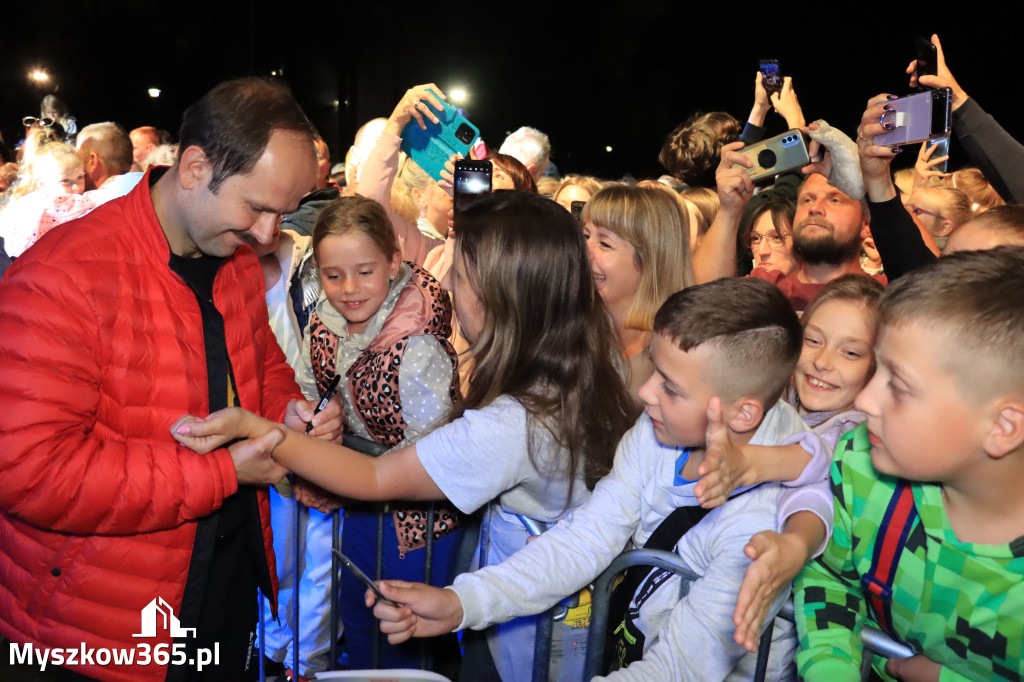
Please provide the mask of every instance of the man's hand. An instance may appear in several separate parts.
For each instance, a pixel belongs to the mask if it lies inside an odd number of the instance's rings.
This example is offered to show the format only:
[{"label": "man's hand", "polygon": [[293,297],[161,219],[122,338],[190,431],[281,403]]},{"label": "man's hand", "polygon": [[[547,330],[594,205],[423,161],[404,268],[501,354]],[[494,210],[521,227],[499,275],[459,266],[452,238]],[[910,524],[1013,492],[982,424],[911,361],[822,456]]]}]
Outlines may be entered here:
[{"label": "man's hand", "polygon": [[386,633],[390,644],[399,644],[413,637],[429,637],[452,632],[463,620],[462,604],[454,591],[424,584],[393,580],[384,580],[377,583],[384,596],[402,605],[398,610],[379,601],[372,590],[366,590],[365,599],[366,607],[372,607],[374,616],[379,619],[381,632]]},{"label": "man's hand", "polygon": [[776,112],[782,115],[791,129],[802,128],[805,126],[805,119],[795,91],[792,85],[792,78],[788,76],[784,78],[784,83],[781,91],[772,95],[771,100],[773,106]]},{"label": "man's hand", "polygon": [[886,665],[886,672],[904,682],[938,682],[942,666],[923,655],[916,655],[905,659],[889,659]]},{"label": "man's hand", "polygon": [[949,87],[952,92],[951,110],[955,111],[967,101],[968,97],[967,93],[959,86],[946,64],[941,43],[937,34],[932,34],[931,41],[936,48],[937,58],[936,75],[917,75],[917,60],[912,60],[905,71],[910,77],[910,86],[915,87],[919,84],[934,88]]},{"label": "man's hand", "polygon": [[754,193],[754,185],[745,169],[753,167],[753,162],[739,151],[744,145],[741,140],[722,146],[720,163],[716,172],[717,189],[721,205],[721,210],[734,215],[740,215]]},{"label": "man's hand", "polygon": [[763,531],[754,535],[745,547],[745,554],[754,561],[746,569],[734,612],[734,622],[737,628],[733,639],[751,652],[756,651],[758,640],[768,611],[782,589],[792,581],[804,566],[807,549],[799,538],[789,533],[780,534],[774,531]]},{"label": "man's hand", "polygon": [[280,426],[259,437],[237,442],[227,448],[232,457],[239,485],[247,484],[252,485],[272,485],[278,483],[289,471],[272,459],[271,455],[275,447],[284,440],[285,435]]},{"label": "man's hand", "polygon": [[306,427],[311,421],[314,428],[308,435],[330,441],[340,440],[344,429],[343,409],[340,396],[335,395],[321,412],[314,415],[314,407],[305,400],[296,399],[289,402],[283,424],[287,427],[300,432],[305,432]]},{"label": "man's hand", "polygon": [[706,450],[705,459],[698,468],[698,473],[701,477],[694,491],[702,507],[709,509],[716,507],[724,503],[738,486],[745,485],[744,476],[749,473],[751,467],[742,449],[732,443],[727,427],[722,418],[720,398],[714,397],[709,400],[707,411]]}]

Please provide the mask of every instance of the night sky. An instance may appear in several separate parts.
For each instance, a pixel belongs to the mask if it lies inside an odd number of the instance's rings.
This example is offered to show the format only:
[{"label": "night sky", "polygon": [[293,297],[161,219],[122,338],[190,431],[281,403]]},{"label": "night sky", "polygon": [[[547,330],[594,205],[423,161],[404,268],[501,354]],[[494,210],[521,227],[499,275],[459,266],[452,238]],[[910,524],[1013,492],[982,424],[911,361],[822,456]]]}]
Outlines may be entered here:
[{"label": "night sky", "polygon": [[[81,125],[113,119],[130,128],[148,124],[176,132],[182,110],[217,82],[230,77],[279,71],[330,145],[333,161],[341,161],[356,128],[371,117],[388,115],[406,87],[432,81],[447,90],[459,85],[470,93],[464,110],[494,148],[519,125],[532,125],[550,134],[554,160],[563,172],[586,172],[609,178],[629,173],[639,178],[661,174],[656,155],[664,136],[693,110],[725,110],[744,121],[752,104],[753,80],[759,58],[776,58],[794,83],[808,121],[822,116],[852,135],[867,99],[881,91],[909,93],[903,69],[913,56],[913,36],[940,33],[951,69],[964,89],[1019,139],[1024,139],[1019,75],[1021,10],[987,8],[970,12],[971,18],[880,14],[877,3],[844,6],[843,30],[825,28],[826,21],[794,9],[772,14],[711,3],[651,2],[619,3],[607,11],[595,4],[541,3],[427,3],[193,2],[158,3],[123,0],[95,0],[73,3],[59,1],[8,11],[0,50],[5,64],[0,75],[0,129],[10,144],[21,137],[20,117],[39,114],[38,102],[48,90],[31,85],[27,75],[34,66],[47,69]],[[782,118],[769,113],[769,132],[783,131]],[[159,100],[147,96],[150,86],[163,90]],[[954,167],[965,161],[954,144]]]}]

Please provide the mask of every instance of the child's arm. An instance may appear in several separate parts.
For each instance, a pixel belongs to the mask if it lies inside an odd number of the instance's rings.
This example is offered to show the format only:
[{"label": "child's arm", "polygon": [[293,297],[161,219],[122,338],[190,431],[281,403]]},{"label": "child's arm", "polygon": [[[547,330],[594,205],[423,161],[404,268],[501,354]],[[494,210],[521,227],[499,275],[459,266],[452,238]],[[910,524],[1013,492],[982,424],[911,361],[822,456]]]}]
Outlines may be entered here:
[{"label": "child's arm", "polygon": [[701,478],[695,489],[695,494],[703,507],[712,508],[723,504],[737,487],[770,481],[782,481],[791,486],[797,487],[826,478],[831,459],[832,448],[812,431],[798,433],[786,439],[782,445],[772,446],[733,443],[722,420],[720,410],[713,410],[709,403],[706,456],[697,471]]},{"label": "child's arm", "polygon": [[336,494],[358,500],[381,501],[396,499],[419,500],[440,500],[446,498],[421,465],[414,445],[374,458],[318,438],[311,438],[295,430],[288,429],[240,408],[229,408],[217,412],[202,420],[189,416],[181,418],[171,429],[173,436],[184,445],[199,452],[208,451],[234,439],[259,437],[274,428],[283,429],[285,440],[273,450],[273,457],[277,462],[306,479]]},{"label": "child's arm", "polygon": [[412,637],[431,637],[451,632],[456,629],[463,619],[462,605],[455,592],[446,588],[438,588],[431,585],[394,580],[383,580],[376,583],[385,596],[401,605],[398,609],[379,601],[373,591],[368,589],[365,594],[365,601],[368,608],[373,608],[374,616],[379,619],[381,632],[387,634],[389,643],[396,646]]},{"label": "child's arm", "polygon": [[746,555],[754,562],[747,568],[739,593],[733,618],[736,625],[735,640],[752,652],[756,651],[759,636],[770,606],[776,601],[781,591],[788,588],[793,580],[825,539],[825,528],[818,516],[810,511],[800,511],[787,519],[784,532],[764,531],[755,534],[745,548]]}]

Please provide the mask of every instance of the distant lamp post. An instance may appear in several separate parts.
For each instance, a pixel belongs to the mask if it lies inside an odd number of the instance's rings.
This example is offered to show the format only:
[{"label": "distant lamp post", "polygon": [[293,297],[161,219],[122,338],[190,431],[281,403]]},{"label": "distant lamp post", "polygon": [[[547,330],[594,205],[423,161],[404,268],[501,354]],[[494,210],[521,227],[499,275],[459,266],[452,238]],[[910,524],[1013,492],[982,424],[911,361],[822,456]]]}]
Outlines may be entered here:
[{"label": "distant lamp post", "polygon": [[152,98],[159,98],[161,94],[161,89],[153,87],[148,89],[148,95]]},{"label": "distant lamp post", "polygon": [[468,96],[466,90],[462,88],[453,88],[450,92],[451,99],[455,102],[461,103],[465,101]]},{"label": "distant lamp post", "polygon": [[50,81],[50,76],[45,70],[39,69],[35,69],[30,72],[29,77],[33,82],[41,84],[45,83]]}]

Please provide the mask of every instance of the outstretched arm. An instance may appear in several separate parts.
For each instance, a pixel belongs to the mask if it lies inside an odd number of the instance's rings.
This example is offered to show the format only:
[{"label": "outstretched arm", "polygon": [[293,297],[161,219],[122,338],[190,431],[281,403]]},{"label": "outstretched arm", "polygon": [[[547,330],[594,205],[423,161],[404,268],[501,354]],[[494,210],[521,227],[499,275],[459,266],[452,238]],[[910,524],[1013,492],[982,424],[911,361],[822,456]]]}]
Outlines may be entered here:
[{"label": "outstretched arm", "polygon": [[240,408],[227,408],[202,419],[186,415],[172,426],[172,435],[189,448],[202,452],[239,438],[257,438],[274,429],[282,430],[285,439],[273,450],[274,460],[289,470],[335,494],[357,500],[380,501],[396,499],[421,500],[441,500],[445,497],[427,473],[420,462],[414,445],[375,458],[318,438],[311,438],[298,431],[286,428]]}]

